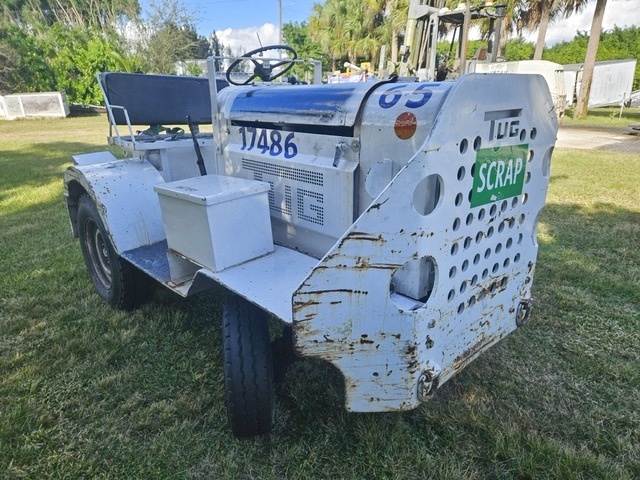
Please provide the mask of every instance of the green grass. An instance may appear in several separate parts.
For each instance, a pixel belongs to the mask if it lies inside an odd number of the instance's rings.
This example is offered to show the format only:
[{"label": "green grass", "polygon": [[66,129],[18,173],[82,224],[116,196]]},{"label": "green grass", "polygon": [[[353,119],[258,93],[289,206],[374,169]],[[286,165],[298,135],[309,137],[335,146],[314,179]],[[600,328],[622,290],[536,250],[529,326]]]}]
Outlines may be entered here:
[{"label": "green grass", "polygon": [[640,156],[598,151],[556,150],[553,161],[549,199],[539,223],[540,252],[534,285],[534,321],[505,339],[441,388],[434,400],[409,413],[355,414],[344,412],[339,374],[323,363],[305,360],[296,363],[279,388],[277,425],[271,440],[237,440],[230,434],[223,405],[220,324],[220,294],[206,294],[184,300],[157,289],[152,302],[128,314],[110,309],[93,293],[76,240],[72,238],[62,197],[62,175],[73,153],[102,149],[108,126],[103,116],[61,120],[0,122],[0,441],[0,478],[200,478],[283,479],[312,478],[629,479],[640,478]]},{"label": "green grass", "polygon": [[566,125],[601,126],[602,127],[626,127],[630,124],[635,123],[640,123],[640,107],[622,108],[622,115],[619,107],[601,107],[599,108],[592,108],[588,110],[588,115],[585,119],[573,120],[573,109],[569,108],[565,112],[562,122]]}]

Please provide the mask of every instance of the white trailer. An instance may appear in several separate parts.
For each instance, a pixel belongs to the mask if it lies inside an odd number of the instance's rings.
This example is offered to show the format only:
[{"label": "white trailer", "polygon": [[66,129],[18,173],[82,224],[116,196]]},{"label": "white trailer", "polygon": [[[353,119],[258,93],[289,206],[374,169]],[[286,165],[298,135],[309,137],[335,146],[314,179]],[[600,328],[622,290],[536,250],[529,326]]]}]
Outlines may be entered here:
[{"label": "white trailer", "polygon": [[[469,74],[452,83],[388,82],[285,86],[266,83],[218,89],[211,80],[212,143],[201,163],[195,151],[188,161],[194,166],[190,176],[173,179],[141,150],[132,158],[83,157],[65,173],[66,199],[74,233],[78,235],[88,271],[98,293],[115,307],[132,308],[149,277],[183,297],[220,285],[229,291],[223,313],[226,402],[232,429],[240,437],[270,432],[275,400],[267,318],[273,316],[293,331],[289,341],[298,355],[332,362],[343,374],[348,411],[400,411],[416,408],[477,356],[529,320],[532,307],[531,289],[537,254],[536,224],[546,196],[558,123],[546,83],[541,76]],[[272,80],[273,64],[283,61],[253,57],[261,80]],[[157,149],[168,142],[158,138]]]},{"label": "white trailer", "polygon": [[530,74],[539,74],[543,76],[549,88],[558,117],[561,118],[564,114],[567,104],[567,95],[565,85],[565,79],[564,68],[562,65],[552,62],[540,60],[529,60],[527,61],[499,62],[487,63],[489,62],[469,61],[467,71],[479,73],[507,73]]},{"label": "white trailer", "polygon": [[[601,61],[595,63],[588,105],[589,108],[619,105],[630,101],[637,59],[625,59],[623,60]],[[580,92],[584,63],[577,64],[569,64],[564,66],[566,84],[571,86],[566,90],[574,93],[575,97],[573,95],[567,97],[571,104]]]}]

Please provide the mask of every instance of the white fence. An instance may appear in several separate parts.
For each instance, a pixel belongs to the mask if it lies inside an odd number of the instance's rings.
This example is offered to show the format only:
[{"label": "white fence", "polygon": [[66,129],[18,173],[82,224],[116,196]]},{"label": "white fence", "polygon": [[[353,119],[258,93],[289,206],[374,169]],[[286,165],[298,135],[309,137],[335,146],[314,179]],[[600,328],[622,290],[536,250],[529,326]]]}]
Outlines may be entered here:
[{"label": "white fence", "polygon": [[66,95],[64,91],[58,92],[23,93],[0,96],[0,116],[9,119],[32,117],[66,117],[70,113]]}]

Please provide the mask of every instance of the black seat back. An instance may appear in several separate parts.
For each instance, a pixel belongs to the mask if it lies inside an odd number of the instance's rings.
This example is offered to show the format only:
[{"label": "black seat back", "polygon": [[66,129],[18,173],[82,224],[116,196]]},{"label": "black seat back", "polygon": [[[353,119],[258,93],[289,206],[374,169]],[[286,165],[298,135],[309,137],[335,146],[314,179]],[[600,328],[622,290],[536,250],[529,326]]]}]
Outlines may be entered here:
[{"label": "black seat back", "polygon": [[[181,125],[186,124],[186,116],[190,115],[194,124],[202,124],[211,123],[211,103],[208,78],[200,77],[112,72],[104,72],[101,77],[103,90],[110,106],[120,106],[126,108],[131,125]],[[124,113],[121,109],[115,108],[111,111],[116,125],[127,125]],[[218,91],[227,86],[227,82],[223,80],[216,80]]]}]

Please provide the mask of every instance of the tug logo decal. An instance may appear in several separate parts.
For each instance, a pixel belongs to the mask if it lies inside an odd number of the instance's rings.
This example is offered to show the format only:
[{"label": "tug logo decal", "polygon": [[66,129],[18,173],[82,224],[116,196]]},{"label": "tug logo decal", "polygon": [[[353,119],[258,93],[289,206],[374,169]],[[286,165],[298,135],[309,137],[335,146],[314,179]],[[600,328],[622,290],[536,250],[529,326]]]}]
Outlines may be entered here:
[{"label": "tug logo decal", "polygon": [[522,109],[514,109],[512,110],[506,110],[485,112],[484,120],[490,122],[489,139],[491,141],[495,139],[499,140],[507,138],[514,138],[519,136],[521,130],[519,117],[522,115]]},{"label": "tug logo decal", "polygon": [[475,171],[471,201],[471,208],[522,194],[524,181],[526,158],[528,150],[528,144],[487,148],[478,150],[476,158]]}]

